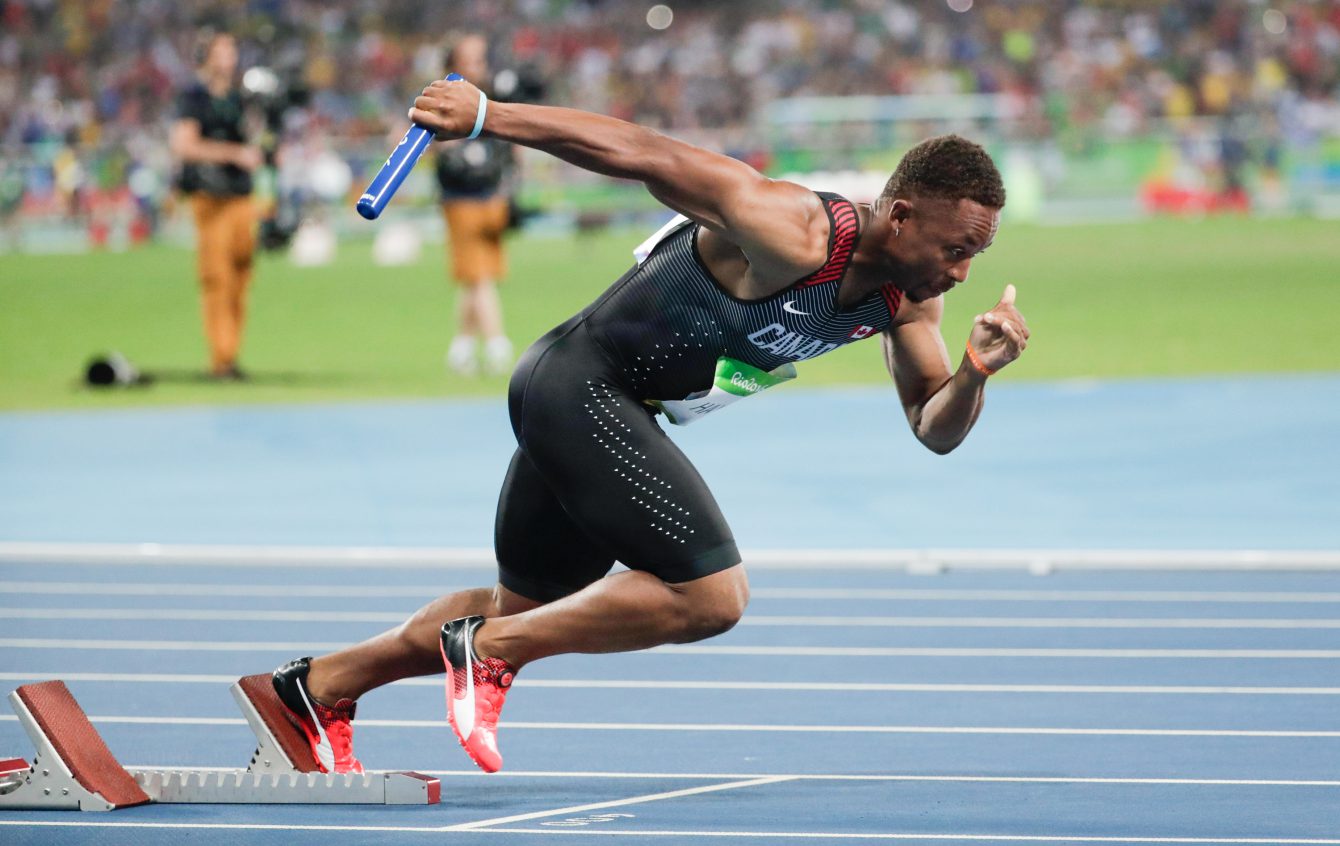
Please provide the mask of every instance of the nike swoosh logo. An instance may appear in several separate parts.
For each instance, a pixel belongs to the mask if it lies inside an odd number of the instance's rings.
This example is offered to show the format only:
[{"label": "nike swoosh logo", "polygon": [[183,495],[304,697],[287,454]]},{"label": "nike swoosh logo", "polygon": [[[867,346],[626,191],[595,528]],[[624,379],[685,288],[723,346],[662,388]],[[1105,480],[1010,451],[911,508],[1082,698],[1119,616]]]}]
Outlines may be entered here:
[{"label": "nike swoosh logo", "polygon": [[783,305],[783,310],[786,312],[797,315],[805,316],[809,316],[809,313],[798,310],[793,305],[794,301],[786,301]]},{"label": "nike swoosh logo", "polygon": [[458,731],[463,739],[468,739],[473,731],[475,718],[475,694],[473,680],[472,655],[472,647],[470,634],[467,628],[465,635],[465,670],[467,685],[465,696],[459,702],[461,706],[457,706],[458,701],[453,697],[452,704]]}]

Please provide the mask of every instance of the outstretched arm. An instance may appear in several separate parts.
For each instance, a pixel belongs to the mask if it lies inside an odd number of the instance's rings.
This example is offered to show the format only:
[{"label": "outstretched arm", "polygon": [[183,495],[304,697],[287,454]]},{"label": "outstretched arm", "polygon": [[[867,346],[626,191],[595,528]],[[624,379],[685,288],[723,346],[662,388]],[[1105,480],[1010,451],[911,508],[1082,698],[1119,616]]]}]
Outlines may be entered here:
[{"label": "outstretched arm", "polygon": [[983,405],[984,386],[990,372],[998,370],[1017,358],[1027,346],[1029,332],[1023,318],[1014,305],[1016,292],[1013,285],[1007,285],[1001,300],[990,312],[976,316],[968,341],[973,353],[966,351],[955,370],[940,332],[943,303],[938,297],[919,305],[917,313],[911,320],[892,326],[884,332],[883,341],[886,363],[893,378],[910,425],[919,441],[936,453],[947,454],[962,442],[975,423]]},{"label": "outstretched arm", "polygon": [[[820,264],[827,248],[828,220],[816,195],[796,184],[771,180],[742,162],[668,137],[653,130],[613,118],[572,109],[513,103],[489,103],[483,132],[506,141],[535,148],[598,174],[641,181],[659,201],[740,247],[757,274],[793,279]],[[425,88],[408,117],[444,138],[464,138],[474,128],[479,100],[478,89],[466,82],[437,81]]]}]

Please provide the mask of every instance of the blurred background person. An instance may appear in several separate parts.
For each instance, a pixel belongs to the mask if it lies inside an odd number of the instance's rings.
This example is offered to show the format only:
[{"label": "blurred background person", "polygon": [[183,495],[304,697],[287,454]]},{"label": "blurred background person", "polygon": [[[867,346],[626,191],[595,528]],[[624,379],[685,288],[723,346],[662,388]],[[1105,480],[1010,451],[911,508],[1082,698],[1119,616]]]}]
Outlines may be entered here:
[{"label": "blurred background person", "polygon": [[[508,372],[513,356],[512,344],[504,333],[502,311],[497,286],[507,271],[502,239],[509,222],[509,196],[515,163],[512,146],[490,137],[441,143],[437,156],[437,169],[452,266],[451,274],[457,285],[457,328],[446,355],[447,368],[467,376],[478,373],[481,352],[485,369],[492,374]],[[462,36],[447,53],[446,66],[492,95],[486,40],[476,33]]]},{"label": "blurred background person", "polygon": [[179,188],[188,195],[196,230],[198,273],[201,288],[204,330],[209,349],[211,377],[233,382],[245,378],[237,362],[245,323],[247,292],[251,279],[256,241],[256,217],[251,195],[253,187],[252,172],[264,162],[261,150],[247,142],[243,99],[237,83],[238,51],[236,39],[228,33],[202,33],[196,57],[198,64],[197,78],[180,92],[170,140],[171,149],[180,166]]}]

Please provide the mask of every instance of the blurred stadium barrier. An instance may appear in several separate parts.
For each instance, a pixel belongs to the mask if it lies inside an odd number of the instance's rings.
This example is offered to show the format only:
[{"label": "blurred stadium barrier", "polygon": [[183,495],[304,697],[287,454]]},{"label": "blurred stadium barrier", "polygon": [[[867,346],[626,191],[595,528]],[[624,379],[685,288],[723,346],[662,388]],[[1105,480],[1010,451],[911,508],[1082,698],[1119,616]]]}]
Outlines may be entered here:
[{"label": "blurred stadium barrier", "polygon": [[[769,174],[872,200],[904,151],[925,136],[956,131],[983,142],[1002,165],[1011,201],[1006,212],[1016,221],[1054,222],[1123,219],[1154,213],[1197,215],[1217,212],[1340,216],[1340,129],[1289,142],[1258,124],[1236,119],[1202,118],[1162,122],[1139,134],[1077,132],[1035,139],[1018,120],[1008,118],[1002,97],[978,95],[961,98],[799,98],[774,102],[759,129],[704,130],[680,135],[754,164]],[[44,252],[103,247],[120,248],[150,240],[187,243],[192,233],[171,184],[172,172],[163,141],[75,150],[62,144],[27,145],[0,165],[0,247]],[[258,194],[264,207],[279,202],[296,213],[328,222],[342,237],[373,235],[370,227],[352,212],[352,204],[367,177],[384,156],[384,146],[323,138],[317,144],[291,146],[279,171],[261,178]],[[524,157],[523,204],[543,211],[535,225],[564,231],[621,222],[645,222],[662,211],[639,187],[595,177],[530,151]],[[429,239],[442,237],[430,160],[420,165],[397,198],[392,214],[415,222]]]},{"label": "blurred stadium barrier", "polygon": [[1285,128],[1268,116],[1243,114],[1149,121],[1138,131],[1115,124],[1047,131],[1026,113],[1026,106],[1008,95],[975,95],[824,98],[808,97],[777,100],[764,111],[771,169],[810,184],[833,179],[855,198],[873,199],[902,152],[925,137],[954,131],[984,143],[1002,166],[1011,200],[1006,212],[1016,220],[1067,221],[1119,218],[1158,213],[1197,215],[1222,211],[1334,215],[1340,208],[1340,127],[1325,115],[1300,114]]}]

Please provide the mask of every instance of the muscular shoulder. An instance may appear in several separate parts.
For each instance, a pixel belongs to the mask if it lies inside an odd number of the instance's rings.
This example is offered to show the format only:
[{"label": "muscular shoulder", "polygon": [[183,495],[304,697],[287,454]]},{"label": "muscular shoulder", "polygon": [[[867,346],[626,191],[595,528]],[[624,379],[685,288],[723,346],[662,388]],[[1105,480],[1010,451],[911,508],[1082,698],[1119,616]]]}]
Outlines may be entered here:
[{"label": "muscular shoulder", "polygon": [[789,247],[787,256],[792,270],[799,270],[802,275],[823,265],[827,258],[831,231],[831,222],[822,198],[813,191],[795,183],[781,180],[769,180],[768,207],[762,214],[770,215],[776,226],[785,230]]},{"label": "muscular shoulder", "polygon": [[822,267],[827,258],[831,226],[823,200],[814,192],[795,183],[768,179],[737,200],[731,214],[732,225],[728,231],[718,232],[706,226],[700,234],[700,248],[706,258],[709,254],[724,263],[732,255],[737,256],[743,272],[747,274],[745,285],[749,296],[762,296],[782,288]]}]

